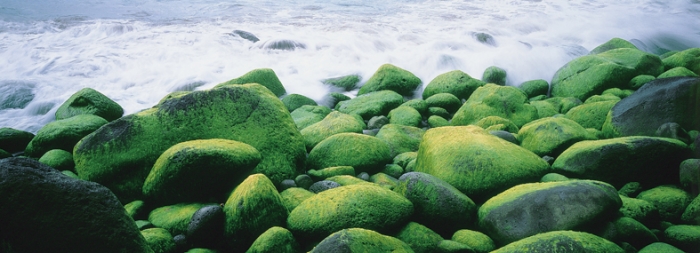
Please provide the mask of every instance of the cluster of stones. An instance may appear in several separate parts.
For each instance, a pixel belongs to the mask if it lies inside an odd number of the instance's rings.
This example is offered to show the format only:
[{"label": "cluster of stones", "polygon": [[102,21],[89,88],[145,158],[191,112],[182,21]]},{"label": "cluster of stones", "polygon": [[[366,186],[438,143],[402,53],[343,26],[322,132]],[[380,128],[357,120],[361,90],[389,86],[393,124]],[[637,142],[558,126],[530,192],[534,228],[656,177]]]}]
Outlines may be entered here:
[{"label": "cluster of stones", "polygon": [[[208,90],[173,92],[152,108],[124,117],[122,107],[93,89],[84,89],[72,96],[56,113],[56,119],[34,134],[7,128],[0,129],[0,171],[0,252],[489,252],[700,252],[700,77],[700,48],[656,56],[639,50],[626,40],[614,39],[559,68],[551,82],[536,80],[506,87],[506,70],[491,66],[479,80],[457,70],[437,76],[424,87],[421,99],[412,99],[423,81],[407,71],[387,63],[360,87],[354,99],[337,92],[328,93],[329,107],[298,94],[289,94],[271,69],[258,69]],[[356,75],[323,80],[340,91],[356,91],[362,79]]]}]

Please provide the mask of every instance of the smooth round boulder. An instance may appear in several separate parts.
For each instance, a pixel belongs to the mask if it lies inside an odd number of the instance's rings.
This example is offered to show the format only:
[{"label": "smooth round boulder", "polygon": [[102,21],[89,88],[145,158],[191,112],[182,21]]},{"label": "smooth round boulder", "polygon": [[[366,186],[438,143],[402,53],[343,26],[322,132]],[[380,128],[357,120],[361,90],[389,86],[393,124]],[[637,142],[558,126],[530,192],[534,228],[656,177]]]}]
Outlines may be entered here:
[{"label": "smooth round boulder", "polygon": [[366,126],[362,120],[348,114],[342,113],[337,111],[333,111],[320,121],[309,126],[299,131],[304,139],[304,142],[307,150],[311,150],[318,144],[325,139],[333,135],[341,133],[361,133]]},{"label": "smooth round boulder", "polygon": [[390,149],[390,156],[393,157],[399,154],[407,152],[414,152],[418,150],[420,143],[425,132],[426,131],[420,128],[393,124],[387,124],[382,127],[376,135],[377,138],[386,142]]},{"label": "smooth round boulder", "polygon": [[314,100],[305,96],[298,94],[290,94],[285,96],[281,99],[281,100],[287,109],[291,112],[305,105],[315,106],[319,105]]},{"label": "smooth round boulder", "polygon": [[593,128],[601,131],[607,117],[608,113],[615,105],[619,101],[599,101],[601,102],[588,103],[577,106],[570,109],[565,115],[565,117],[576,122],[585,128]]},{"label": "smooth round boulder", "polygon": [[186,234],[188,243],[194,247],[207,247],[214,248],[221,247],[224,233],[225,216],[223,209],[220,205],[208,205],[197,210],[192,216],[187,228]]},{"label": "smooth round boulder", "polygon": [[683,50],[663,59],[662,61],[665,69],[669,70],[676,67],[683,67],[699,75],[700,75],[700,48],[688,48],[690,49]]},{"label": "smooth round boulder", "polygon": [[580,141],[595,139],[595,137],[590,135],[584,128],[574,121],[563,117],[549,117],[530,122],[523,126],[518,133],[518,139],[520,146],[531,151],[540,156],[548,155],[556,157],[562,152],[570,146]]},{"label": "smooth round boulder", "polygon": [[197,211],[204,207],[213,204],[201,203],[180,203],[173,205],[163,206],[153,209],[148,216],[148,221],[157,227],[167,229],[171,234],[178,235],[186,233],[192,217]]},{"label": "smooth round boulder", "polygon": [[468,99],[473,92],[478,88],[486,84],[486,83],[480,80],[473,78],[467,74],[460,70],[454,70],[437,76],[427,84],[421,98],[426,99],[436,94],[443,93],[450,93],[460,99]]},{"label": "smooth round boulder", "polygon": [[411,72],[390,64],[384,64],[374,73],[360,89],[358,93],[358,96],[376,91],[387,90],[392,90],[404,96],[412,96],[416,88],[421,84],[421,80],[413,74]]},{"label": "smooth round boulder", "polygon": [[118,104],[103,94],[91,88],[84,88],[74,94],[58,108],[55,114],[56,120],[60,120],[83,114],[92,114],[103,118],[108,121],[112,121],[122,117],[124,111],[122,107]]},{"label": "smooth round boulder", "polygon": [[526,93],[528,98],[531,98],[542,95],[547,95],[547,94],[549,90],[549,84],[546,80],[538,79],[536,80],[532,80],[521,83],[519,87],[522,90]]},{"label": "smooth round boulder", "polygon": [[214,88],[217,88],[222,86],[235,85],[241,85],[253,83],[256,83],[263,86],[273,93],[277,98],[287,93],[286,91],[273,69],[265,68],[260,69],[255,69],[239,77],[218,85]]},{"label": "smooth round boulder", "polygon": [[449,113],[453,113],[457,111],[461,107],[462,103],[460,99],[454,95],[449,93],[439,93],[429,97],[425,100],[429,107],[440,107],[446,109]]},{"label": "smooth round boulder", "polygon": [[492,239],[484,233],[477,231],[465,229],[462,229],[455,232],[452,236],[452,240],[466,245],[473,249],[475,253],[485,253],[493,251],[496,247]]},{"label": "smooth round boulder", "polygon": [[333,86],[344,89],[345,91],[349,91],[354,90],[357,88],[357,84],[361,81],[361,76],[354,74],[355,75],[350,75],[337,77],[333,78],[328,78],[320,81],[324,84]]},{"label": "smooth round boulder", "polygon": [[291,114],[293,120],[299,130],[301,130],[309,126],[322,120],[330,113],[331,113],[331,109],[325,106],[318,106],[304,105],[292,111]]},{"label": "smooth round boulder", "polygon": [[483,81],[487,83],[491,83],[503,86],[507,84],[506,83],[507,74],[505,70],[501,68],[495,66],[491,66],[487,68],[486,68],[482,76],[482,81]]},{"label": "smooth round boulder", "polygon": [[75,165],[73,159],[72,153],[64,150],[58,149],[54,149],[47,152],[39,158],[39,162],[40,162],[58,170],[68,170],[73,171]]},{"label": "smooth round boulder", "polygon": [[297,242],[292,233],[288,230],[282,227],[275,226],[268,229],[255,240],[250,247],[245,253],[294,253],[299,252],[299,246]]},{"label": "smooth round boulder", "polygon": [[35,135],[29,132],[24,131],[11,128],[4,127],[0,129],[0,149],[10,153],[15,153],[19,152],[24,151],[29,143],[35,136]]},{"label": "smooth round boulder", "polygon": [[452,125],[470,125],[488,116],[498,116],[509,120],[519,127],[533,120],[539,118],[536,108],[526,103],[528,98],[525,93],[516,87],[508,86],[501,86],[493,84],[487,84],[476,89],[469,98],[460,108],[455,114],[452,119]]},{"label": "smooth round boulder", "polygon": [[397,107],[403,103],[403,98],[400,94],[390,90],[382,90],[358,96],[350,100],[340,102],[336,105],[335,109],[343,113],[360,115],[364,120],[368,120],[375,116],[384,115],[388,114],[393,109]]},{"label": "smooth round boulder", "polygon": [[47,124],[38,131],[36,135],[27,145],[24,154],[30,157],[40,157],[49,150],[56,149],[61,149],[72,153],[75,145],[84,137],[95,131],[99,128],[108,123],[104,118],[89,114],[82,114],[70,118],[54,121]]},{"label": "smooth round boulder", "polygon": [[675,224],[681,220],[681,216],[693,199],[693,196],[681,189],[680,189],[673,185],[661,185],[639,193],[636,198],[638,199],[647,201],[657,207],[659,212],[660,217],[663,221],[667,221]]},{"label": "smooth round boulder", "polygon": [[681,221],[686,224],[699,225],[700,225],[700,198],[698,194],[691,202],[690,202],[686,208],[681,216]]},{"label": "smooth round boulder", "polygon": [[321,169],[336,166],[351,166],[355,169],[356,173],[365,172],[372,174],[377,172],[384,168],[384,165],[390,163],[392,158],[389,146],[383,141],[375,137],[354,133],[340,133],[327,138],[315,146],[310,152],[307,159],[307,169]]},{"label": "smooth round boulder", "polygon": [[405,106],[400,106],[392,110],[391,110],[387,116],[390,121],[390,124],[405,125],[403,126],[417,127],[421,124],[422,120],[422,115],[415,109],[411,107]]},{"label": "smooth round boulder", "polygon": [[153,249],[154,253],[176,253],[176,246],[172,236],[167,230],[160,228],[149,228],[141,231],[141,233],[145,239],[151,249]]},{"label": "smooth round boulder", "polygon": [[700,252],[700,225],[675,225],[668,228],[664,232],[665,242],[678,248],[686,252]]},{"label": "smooth round boulder", "polygon": [[360,228],[350,228],[348,229],[344,229],[334,233],[324,239],[309,252],[314,253],[339,252],[395,252],[412,253],[414,252],[409,245],[396,238],[384,235],[371,230]]},{"label": "smooth round boulder", "polygon": [[418,223],[411,221],[398,231],[394,237],[404,242],[410,246],[416,253],[424,253],[437,252],[439,243],[444,240],[441,236],[427,227]]}]

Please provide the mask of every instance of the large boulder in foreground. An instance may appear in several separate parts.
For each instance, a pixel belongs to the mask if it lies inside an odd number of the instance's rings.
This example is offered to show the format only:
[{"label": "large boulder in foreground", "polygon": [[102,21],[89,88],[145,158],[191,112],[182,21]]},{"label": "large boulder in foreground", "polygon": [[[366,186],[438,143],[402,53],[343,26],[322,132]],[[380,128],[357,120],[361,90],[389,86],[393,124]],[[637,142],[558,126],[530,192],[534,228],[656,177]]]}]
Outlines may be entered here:
[{"label": "large boulder in foreground", "polygon": [[518,139],[522,147],[527,149],[540,156],[548,155],[556,157],[567,148],[577,142],[585,140],[591,140],[596,138],[590,134],[580,125],[575,121],[562,117],[549,117],[533,121],[523,126],[518,133]]},{"label": "large boulder in foreground", "polygon": [[108,124],[82,139],[76,146],[74,153],[77,174],[83,179],[98,182],[110,188],[122,201],[127,202],[140,197],[143,184],[154,163],[163,152],[177,143],[199,139],[226,139],[238,141],[252,146],[260,152],[262,159],[251,173],[263,173],[276,184],[301,172],[306,154],[303,140],[289,113],[280,100],[266,88],[258,84],[247,84],[243,85],[223,85],[211,90],[197,91],[167,99],[154,108],[123,117]]},{"label": "large boulder in foreground", "polygon": [[628,182],[639,182],[643,185],[657,185],[678,182],[679,166],[682,161],[690,157],[690,151],[684,143],[674,139],[654,137],[633,136],[610,139],[578,142],[567,149],[556,159],[552,166],[554,172],[570,177],[603,181],[619,187]]},{"label": "large boulder in foreground", "polygon": [[465,103],[460,108],[455,114],[452,119],[452,125],[467,125],[474,124],[483,118],[490,116],[498,116],[512,121],[516,126],[520,127],[529,122],[539,118],[539,116],[536,108],[527,103],[527,96],[523,91],[515,87],[509,86],[501,86],[493,84],[487,84],[476,89]]},{"label": "large boulder in foreground", "polygon": [[55,114],[57,120],[65,119],[82,114],[90,114],[100,116],[108,121],[112,121],[122,116],[124,112],[123,108],[118,104],[101,93],[91,88],[84,88],[74,94],[58,108]]},{"label": "large boulder in foreground", "polygon": [[377,91],[384,90],[392,90],[404,96],[412,96],[416,88],[421,84],[421,80],[413,74],[411,72],[390,64],[384,64],[374,73],[360,89],[357,96]]},{"label": "large boulder in foreground", "polygon": [[374,231],[360,228],[351,228],[347,229],[344,229],[332,234],[320,242],[311,252],[312,253],[339,252],[338,253],[361,252],[393,252],[412,253],[414,252],[410,246],[402,241],[393,237],[387,236]]},{"label": "large boulder in foreground", "polygon": [[380,171],[387,164],[391,162],[392,158],[390,148],[385,142],[378,138],[372,136],[354,133],[340,133],[329,137],[317,144],[309,153],[307,161],[307,169],[311,169],[318,170],[335,166],[351,166],[355,169],[356,173],[366,172],[372,174]]},{"label": "large boulder in foreground", "polygon": [[514,242],[491,252],[494,253],[514,253],[518,252],[541,253],[549,253],[553,252],[562,253],[596,253],[600,252],[613,253],[624,253],[625,251],[616,244],[605,239],[589,233],[572,231],[554,231],[536,235]]},{"label": "large boulder in foreground", "polygon": [[457,127],[444,127],[429,129],[424,135],[420,145],[416,162],[416,171],[430,174],[454,186],[472,199],[483,200],[511,187],[522,183],[537,182],[544,175],[549,172],[549,166],[546,161],[530,151],[493,135],[477,126],[459,126]]},{"label": "large boulder in foreground", "polygon": [[0,217],[0,239],[3,249],[11,248],[10,252],[116,252],[122,253],[131,252],[153,252],[147,245],[134,222],[114,195],[105,187],[96,183],[71,178],[54,169],[28,158],[16,158],[0,159]]},{"label": "large boulder in foreground", "polygon": [[676,77],[674,78],[657,79],[647,83],[631,95],[620,101],[611,109],[603,126],[603,131],[608,137],[641,135],[648,136],[655,136],[655,132],[661,125],[671,122],[677,123],[686,130],[700,130],[700,107],[698,103],[700,99],[700,78],[688,77]]},{"label": "large boulder in foreground", "polygon": [[603,182],[583,180],[571,180],[567,181],[524,184],[516,186],[490,199],[479,208],[479,226],[497,243],[503,245],[537,234],[551,231],[581,229],[614,216],[617,211],[623,204],[615,188]]}]

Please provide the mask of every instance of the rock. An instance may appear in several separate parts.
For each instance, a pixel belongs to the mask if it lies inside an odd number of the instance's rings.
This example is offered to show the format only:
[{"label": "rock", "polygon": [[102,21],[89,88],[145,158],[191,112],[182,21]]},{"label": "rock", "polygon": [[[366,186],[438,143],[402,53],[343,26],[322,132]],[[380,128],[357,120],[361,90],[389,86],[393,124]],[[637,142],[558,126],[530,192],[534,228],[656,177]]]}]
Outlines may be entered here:
[{"label": "rock", "polygon": [[395,188],[398,183],[398,179],[392,176],[386,174],[382,172],[380,172],[373,175],[369,178],[369,182],[371,182],[389,190],[393,190]]},{"label": "rock", "polygon": [[426,99],[433,95],[440,93],[449,93],[454,95],[461,100],[462,99],[468,99],[473,92],[479,87],[485,85],[485,82],[473,78],[460,70],[453,70],[439,75],[432,80],[425,88],[422,95],[423,99]]},{"label": "rock", "polygon": [[540,182],[544,183],[547,182],[558,182],[571,180],[569,178],[560,174],[556,173],[549,173],[545,175],[540,179]]},{"label": "rock", "polygon": [[598,54],[615,49],[624,48],[634,49],[638,49],[635,45],[625,40],[618,38],[613,38],[605,43],[600,45],[592,50],[589,54],[591,55]]},{"label": "rock", "polygon": [[390,150],[390,156],[393,157],[401,153],[418,151],[419,145],[425,132],[424,130],[419,128],[394,124],[387,124],[380,129],[375,137],[387,143]]},{"label": "rock", "polygon": [[311,150],[322,141],[331,136],[341,133],[362,133],[362,131],[366,126],[362,120],[347,114],[336,111],[333,111],[322,120],[303,129],[300,132],[304,140],[307,150]]},{"label": "rock", "polygon": [[294,233],[297,239],[320,239],[342,229],[351,228],[361,228],[373,230],[380,232],[390,230],[404,224],[413,212],[413,206],[410,201],[396,193],[370,183],[363,183],[339,187],[324,191],[305,200],[291,212],[287,221],[287,228]]},{"label": "rock", "polygon": [[651,244],[650,244],[643,248],[638,251],[638,253],[684,253],[683,251],[669,244],[661,242],[656,242]]},{"label": "rock", "polygon": [[419,172],[409,172],[401,176],[397,185],[393,190],[412,202],[414,207],[414,212],[412,220],[422,224],[442,234],[450,234],[459,229],[463,229],[471,226],[475,220],[476,205],[468,196],[463,194],[456,188],[444,181],[428,174]]},{"label": "rock", "polygon": [[281,196],[277,191],[272,181],[262,174],[256,174],[250,176],[234,189],[224,206],[224,211],[226,218],[224,233],[225,240],[230,249],[245,249],[250,247],[254,240],[270,228],[276,226],[284,226],[288,215],[288,209],[283,205]]},{"label": "rock", "polygon": [[24,151],[29,143],[35,136],[35,135],[29,132],[18,130],[11,128],[3,127],[5,128],[0,128],[0,149],[6,151],[10,153],[15,153],[19,152]]},{"label": "rock", "polygon": [[687,106],[693,104],[699,99],[696,90],[700,89],[700,78],[676,77],[677,78],[657,79],[648,83],[631,95],[617,103],[611,110],[603,127],[603,132],[609,137],[642,135],[647,136],[654,136],[656,130],[663,124],[669,122],[676,122],[683,128],[687,130],[700,130],[700,107]]},{"label": "rock", "polygon": [[272,227],[259,236],[253,243],[246,253],[294,253],[299,252],[299,246],[296,240],[290,231],[286,229],[281,227],[276,226]]},{"label": "rock", "polygon": [[624,99],[636,91],[628,89],[622,90],[618,88],[611,88],[606,90],[601,94],[602,96],[609,95],[615,96],[621,99]]},{"label": "rock", "polygon": [[412,127],[417,127],[421,125],[422,119],[422,115],[415,109],[411,107],[405,106],[400,106],[390,111],[388,115],[388,119],[390,120],[390,124],[394,124],[407,126]]},{"label": "rock", "polygon": [[452,240],[466,245],[473,249],[475,253],[485,253],[490,252],[496,249],[495,244],[492,239],[485,234],[480,232],[466,229],[462,229],[455,232],[452,237]]},{"label": "rock", "polygon": [[584,103],[580,100],[580,99],[572,97],[554,97],[543,100],[545,101],[552,104],[557,111],[562,114],[565,114],[571,109]]},{"label": "rock", "polygon": [[677,123],[673,122],[668,122],[670,123],[665,123],[660,126],[657,130],[655,134],[656,136],[675,139],[679,140],[685,143],[691,143],[691,138],[689,134]]},{"label": "rock", "polygon": [[485,129],[493,128],[495,126],[500,129],[497,130],[506,131],[512,133],[518,133],[519,129],[513,122],[507,119],[497,116],[489,116],[485,117],[473,124],[482,128]]},{"label": "rock", "polygon": [[389,90],[380,91],[374,92],[359,96],[351,100],[339,102],[336,106],[335,109],[343,113],[360,115],[364,120],[368,120],[374,116],[385,115],[390,111],[403,103],[403,98],[399,93]]},{"label": "rock", "polygon": [[553,117],[559,113],[555,107],[550,103],[546,101],[530,101],[529,104],[534,107],[535,107],[537,111],[538,117],[539,118]]},{"label": "rock", "polygon": [[440,107],[446,109],[450,113],[454,113],[460,108],[462,104],[461,100],[454,95],[449,93],[439,93],[433,95],[429,97],[425,100],[429,107]]},{"label": "rock", "polygon": [[617,102],[621,100],[619,97],[612,95],[608,95],[610,94],[606,95],[594,95],[590,97],[584,101],[584,104],[591,103],[606,101],[613,101]]},{"label": "rock", "polygon": [[522,252],[523,249],[528,249],[528,252],[535,253],[548,253],[552,252],[563,253],[594,252],[624,253],[625,251],[617,245],[605,239],[585,232],[569,231],[553,231],[551,232],[543,233],[520,240],[507,245],[492,252],[493,253],[499,253]]},{"label": "rock", "polygon": [[275,184],[299,174],[303,168],[306,155],[302,137],[299,133],[287,110],[279,99],[261,85],[255,84],[222,86],[216,89],[192,92],[184,96],[170,99],[151,109],[123,117],[108,124],[81,140],[76,146],[74,154],[77,174],[83,179],[97,182],[109,187],[124,203],[141,197],[143,183],[160,155],[175,144],[187,141],[201,139],[226,139],[238,141],[252,146],[260,152],[262,159],[252,173],[265,173]]},{"label": "rock", "polygon": [[309,187],[309,191],[316,194],[330,189],[339,187],[342,186],[338,183],[333,181],[322,180],[314,183]]},{"label": "rock", "polygon": [[187,228],[186,235],[189,244],[195,247],[204,247],[219,248],[223,246],[222,242],[224,241],[224,232],[225,216],[223,209],[220,205],[208,205],[197,210],[192,216]]},{"label": "rock", "polygon": [[315,182],[313,180],[309,175],[303,174],[296,176],[295,181],[296,185],[302,188],[307,189]]},{"label": "rock", "polygon": [[[370,177],[368,173],[366,172],[361,172],[363,173],[359,173],[356,178],[361,180],[364,181],[369,181]],[[336,176],[332,178],[334,178],[338,179],[339,177],[340,176]],[[337,182],[343,180],[334,180]],[[344,176],[348,176],[346,175],[341,175],[340,177]],[[340,184],[345,183],[343,182],[339,182]],[[350,178],[352,178],[351,176]]]},{"label": "rock", "polygon": [[696,225],[700,225],[700,198],[698,194],[690,203],[689,203],[681,216],[681,221],[686,224]]},{"label": "rock", "polygon": [[700,226],[696,225],[675,225],[670,227],[664,231],[665,242],[678,248],[686,252],[696,252],[700,251]]},{"label": "rock", "polygon": [[306,49],[306,44],[297,41],[285,39],[278,39],[274,40],[269,40],[259,45],[259,48],[264,49],[273,50],[294,51],[298,49]]},{"label": "rock", "polygon": [[153,228],[154,228],[154,225],[148,221],[146,220],[135,220],[135,223],[141,232],[142,231],[146,229]]},{"label": "rock", "polygon": [[441,236],[430,229],[418,223],[414,222],[410,222],[400,230],[394,237],[406,243],[414,252],[419,253],[424,253],[437,252],[439,243],[444,240]]},{"label": "rock", "polygon": [[636,197],[643,189],[640,183],[638,182],[629,182],[622,186],[618,191],[619,194],[625,196],[632,198]]},{"label": "rock", "polygon": [[58,170],[74,170],[74,163],[72,153],[64,150],[58,149],[54,149],[47,152],[39,158],[39,162],[49,166]]},{"label": "rock", "polygon": [[398,239],[388,236],[383,235],[374,231],[361,228],[347,228],[334,233],[324,239],[315,247],[309,252],[314,253],[337,252],[375,252],[379,253],[384,252],[399,252],[410,253],[414,252],[410,246]]},{"label": "rock", "polygon": [[562,152],[575,143],[585,140],[591,140],[596,138],[590,135],[584,128],[574,121],[563,117],[549,117],[530,122],[523,126],[518,133],[518,140],[523,148],[527,149],[540,156],[548,155],[557,157]]},{"label": "rock", "polygon": [[438,127],[449,126],[451,125],[449,121],[446,119],[440,116],[436,115],[433,115],[429,117],[427,121],[430,128],[434,128]]},{"label": "rock", "polygon": [[152,252],[134,222],[128,215],[115,196],[106,188],[96,183],[74,179],[66,176],[56,170],[31,159],[22,157],[14,157],[0,160],[0,204],[0,220],[2,249],[10,252]]},{"label": "rock", "polygon": [[[603,181],[619,187],[628,182],[639,182],[643,185],[656,185],[667,183],[677,182],[679,164],[690,156],[687,145],[677,140],[664,138],[652,137],[633,136],[610,139],[578,142],[567,149],[557,158],[552,166],[553,171],[569,177]],[[616,168],[611,170],[608,168]]]},{"label": "rock", "polygon": [[684,67],[677,67],[670,69],[663,73],[658,76],[657,78],[661,78],[680,77],[698,77],[698,74],[697,74],[690,70]]},{"label": "rock", "polygon": [[635,77],[629,82],[628,87],[631,89],[636,90],[643,86],[645,84],[656,79],[656,77],[651,75],[640,75]]},{"label": "rock", "polygon": [[429,107],[428,110],[428,114],[431,116],[439,116],[445,118],[450,118],[451,115],[450,114],[447,110],[441,107]]},{"label": "rock", "polygon": [[381,115],[379,116],[375,116],[370,119],[367,124],[367,128],[370,129],[379,129],[383,126],[390,123],[389,119],[385,116]]},{"label": "rock", "polygon": [[317,181],[326,179],[327,178],[339,175],[346,175],[355,176],[355,171],[353,167],[351,166],[333,166],[335,167],[322,168],[324,169],[316,170],[311,170],[307,171],[307,174],[313,179]]},{"label": "rock", "polygon": [[645,200],[627,197],[621,195],[622,205],[619,211],[622,216],[631,218],[636,220],[640,222],[646,226],[650,226],[654,227],[658,226],[660,221],[659,212],[658,208],[653,204]]},{"label": "rock", "polygon": [[415,161],[417,157],[417,152],[404,152],[394,156],[393,160],[393,164],[399,165],[400,166],[405,169],[408,163],[412,161]]},{"label": "rock", "polygon": [[691,195],[684,191],[672,185],[663,185],[641,192],[637,197],[637,199],[645,200],[653,204],[658,208],[661,220],[676,223],[681,220],[681,216],[693,199]]},{"label": "rock", "polygon": [[583,104],[570,109],[567,113],[565,117],[576,122],[585,128],[593,128],[601,131],[603,125],[605,122],[608,113],[618,101],[602,101],[600,102],[596,102]]},{"label": "rock", "polygon": [[367,185],[378,186],[377,184],[369,183],[370,177],[368,173],[364,172],[362,172],[356,177],[345,175],[334,176],[326,179],[326,180],[331,181],[338,183],[342,186],[352,185],[357,184],[362,184]]},{"label": "rock", "polygon": [[335,92],[330,92],[327,96],[326,98],[330,108],[335,108],[339,102],[344,101],[350,100],[351,98],[341,93]]},{"label": "rock", "polygon": [[438,252],[451,253],[475,253],[475,251],[470,247],[469,246],[462,243],[450,240],[442,240],[438,245]]},{"label": "rock", "polygon": [[212,249],[200,248],[192,248],[194,249],[190,249],[184,253],[219,253],[221,252]]},{"label": "rock", "polygon": [[322,83],[328,85],[334,86],[339,88],[343,88],[346,91],[351,91],[357,89],[357,85],[361,80],[361,76],[354,74],[356,75],[350,75],[332,78],[321,80]]},{"label": "rock", "polygon": [[684,67],[697,74],[700,74],[700,48],[692,48],[676,53],[663,59],[663,65],[665,70],[669,70],[673,68],[680,67]]},{"label": "rock", "polygon": [[547,81],[540,79],[536,79],[538,80],[533,80],[524,82],[520,84],[519,88],[525,92],[528,98],[532,98],[541,95],[547,95],[549,90],[549,84]]},{"label": "rock", "polygon": [[361,134],[353,133],[340,133],[327,138],[314,147],[310,152],[307,159],[307,169],[319,169],[336,166],[352,166],[357,173],[362,172],[374,173],[379,171],[383,168],[385,164],[390,163],[392,158],[390,148],[385,142],[378,138]]},{"label": "rock", "polygon": [[429,113],[429,107],[426,101],[421,99],[412,99],[407,101],[400,105],[401,106],[406,106],[411,107],[415,109],[420,113],[425,116]]},{"label": "rock", "polygon": [[141,233],[145,239],[148,245],[153,251],[155,253],[176,253],[176,246],[173,240],[173,236],[166,230],[161,228],[149,228],[141,231]]},{"label": "rock", "polygon": [[280,97],[287,93],[284,87],[278,78],[274,70],[267,68],[253,70],[237,78],[228,81],[218,85],[214,88],[218,88],[223,86],[238,85],[242,85],[246,84],[255,83],[259,84],[263,86],[273,93],[276,97]]},{"label": "rock", "polygon": [[316,106],[318,105],[314,100],[302,95],[296,94],[290,94],[285,96],[281,99],[281,100],[287,109],[291,112],[305,105]]},{"label": "rock", "polygon": [[556,72],[551,82],[551,95],[561,97],[574,97],[583,100],[593,95],[599,94],[609,88],[625,88],[633,77],[646,74],[656,76],[660,74],[664,69],[658,56],[646,53],[637,49],[625,48],[619,48],[592,55],[588,55],[577,58],[569,62]]},{"label": "rock", "polygon": [[635,248],[640,248],[655,242],[659,241],[655,234],[642,224],[634,219],[627,217],[621,217],[616,220],[608,223],[603,232],[600,236],[608,240],[615,242],[619,245],[626,243]]},{"label": "rock", "polygon": [[240,30],[234,30],[231,34],[231,35],[240,37],[241,38],[245,39],[254,43],[260,40],[253,34],[252,33]]},{"label": "rock", "polygon": [[135,200],[124,205],[124,207],[127,213],[132,219],[137,220],[142,220],[147,219],[146,207],[145,203],[141,200]]},{"label": "rock", "polygon": [[318,106],[304,105],[291,112],[292,119],[293,119],[298,129],[302,130],[307,127],[322,120],[330,113],[331,113],[331,109],[327,107],[323,106]]},{"label": "rock", "polygon": [[498,84],[496,85],[505,86],[506,84],[506,80],[507,74],[505,70],[501,68],[495,66],[491,66],[486,69],[485,70],[482,76],[482,81],[489,83]]},{"label": "rock", "polygon": [[518,184],[537,181],[545,174],[549,172],[549,165],[538,156],[530,151],[492,135],[477,126],[464,126],[462,127],[444,127],[431,129],[426,132],[420,145],[416,162],[416,171],[430,174],[452,185],[471,198],[477,200],[484,200],[502,191]]},{"label": "rock", "polygon": [[517,88],[510,86],[500,86],[492,84],[488,84],[484,86],[477,88],[469,98],[455,114],[452,119],[452,125],[466,125],[473,124],[485,117],[490,116],[498,116],[510,120],[518,127],[538,118],[538,116],[536,108],[526,103],[527,97],[525,93]]},{"label": "rock", "polygon": [[25,155],[32,157],[40,157],[49,150],[56,149],[61,149],[69,152],[73,152],[74,147],[78,141],[107,123],[105,119],[94,115],[84,114],[69,118],[48,123],[38,131],[36,135],[28,144],[25,150]]},{"label": "rock", "polygon": [[112,121],[122,117],[124,111],[121,106],[101,93],[91,88],[84,88],[74,94],[58,108],[55,114],[56,120],[60,120],[83,114],[92,114],[103,118],[108,121]]},{"label": "rock", "polygon": [[360,89],[358,93],[358,96],[376,91],[387,90],[392,90],[404,96],[411,96],[421,83],[420,79],[410,72],[390,64],[384,64],[374,73]]},{"label": "rock", "polygon": [[540,233],[561,230],[576,230],[588,228],[597,222],[604,221],[617,212],[622,203],[615,188],[602,182],[585,180],[568,180],[570,181],[539,183],[533,183],[518,185],[501,193],[485,202],[478,210],[479,227],[498,244],[503,245]]},{"label": "rock", "polygon": [[282,199],[283,204],[287,209],[290,213],[294,209],[301,203],[305,200],[315,195],[314,193],[299,187],[292,187],[281,192],[280,195]]},{"label": "rock", "polygon": [[183,142],[175,145],[165,151],[157,160],[146,178],[142,188],[144,196],[151,199],[155,202],[163,204],[170,204],[186,202],[201,202],[205,201],[222,202],[234,187],[249,175],[262,159],[259,151],[251,146],[241,142],[223,139],[209,139]]},{"label": "rock", "polygon": [[0,110],[9,109],[23,109],[33,100],[35,96],[33,90],[36,85],[35,83],[31,83],[20,81],[2,81],[0,84]]},{"label": "rock", "polygon": [[495,136],[512,143],[516,145],[520,145],[520,144],[516,136],[513,134],[509,132],[502,130],[493,130],[489,131],[489,133]]},{"label": "rock", "polygon": [[199,209],[212,204],[200,203],[180,203],[178,204],[159,207],[151,211],[148,216],[148,220],[156,227],[167,229],[172,234],[177,235],[186,233],[192,217]]},{"label": "rock", "polygon": [[404,174],[404,169],[400,165],[394,164],[389,164],[385,166],[385,168],[380,172],[386,174],[396,179],[400,177],[400,176]]}]

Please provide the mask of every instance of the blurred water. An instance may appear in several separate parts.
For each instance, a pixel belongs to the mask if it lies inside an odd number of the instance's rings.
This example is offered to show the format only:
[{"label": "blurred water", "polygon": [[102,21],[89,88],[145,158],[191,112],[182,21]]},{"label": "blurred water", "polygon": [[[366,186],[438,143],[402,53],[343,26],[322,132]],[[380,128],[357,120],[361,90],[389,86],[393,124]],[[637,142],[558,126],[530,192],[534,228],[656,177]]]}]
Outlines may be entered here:
[{"label": "blurred water", "polygon": [[[546,0],[436,0],[336,1],[289,0],[283,1],[163,0],[0,0],[0,93],[0,100],[19,97],[7,94],[31,91],[32,101],[13,101],[12,108],[0,108],[0,127],[10,127],[36,132],[40,127],[53,120],[53,113],[62,102],[79,89],[91,87],[105,94],[123,106],[128,114],[153,106],[168,93],[175,90],[206,89],[257,68],[273,68],[288,92],[302,94],[321,102],[330,89],[320,83],[321,79],[358,73],[366,81],[381,64],[391,63],[414,73],[426,84],[440,74],[457,68],[479,79],[487,67],[494,65],[508,70],[508,85],[515,85],[534,79],[550,80],[555,71],[568,61],[615,37],[631,40],[641,48],[654,53],[700,46],[700,2],[693,0],[621,0],[617,1],[591,0],[550,1]],[[290,40],[305,46],[294,50],[270,50],[265,46],[280,40]],[[253,42],[231,34],[235,30],[248,31],[261,40]],[[492,37],[485,44],[477,39],[479,34],[487,34]]]}]

